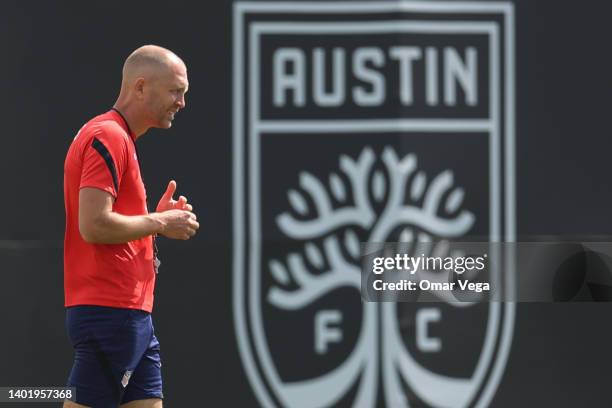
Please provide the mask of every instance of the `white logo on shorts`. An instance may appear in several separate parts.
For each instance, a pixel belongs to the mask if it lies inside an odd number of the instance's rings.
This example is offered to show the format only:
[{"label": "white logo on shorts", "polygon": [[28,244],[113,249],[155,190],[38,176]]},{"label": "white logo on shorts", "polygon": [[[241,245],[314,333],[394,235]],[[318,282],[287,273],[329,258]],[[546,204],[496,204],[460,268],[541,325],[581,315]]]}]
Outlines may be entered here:
[{"label": "white logo on shorts", "polygon": [[133,371],[127,370],[124,375],[121,381],[121,383],[124,388],[127,387],[129,381]]}]

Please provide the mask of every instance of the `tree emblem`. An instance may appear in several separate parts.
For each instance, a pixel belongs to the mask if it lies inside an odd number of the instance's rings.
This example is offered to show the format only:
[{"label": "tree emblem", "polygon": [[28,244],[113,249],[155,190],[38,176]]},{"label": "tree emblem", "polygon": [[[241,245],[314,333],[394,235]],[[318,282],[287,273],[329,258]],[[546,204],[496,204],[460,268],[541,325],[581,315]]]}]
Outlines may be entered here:
[{"label": "tree emblem", "polygon": [[[301,250],[290,252],[283,258],[271,258],[263,272],[272,275],[274,283],[264,295],[265,300],[273,307],[286,311],[297,311],[310,305],[328,293],[341,287],[354,288],[358,297],[361,284],[359,259],[360,242],[401,242],[417,250],[420,242],[436,242],[431,251],[433,256],[444,256],[449,253],[448,240],[465,236],[474,224],[475,215],[463,206],[466,191],[455,185],[452,171],[446,170],[431,177],[418,168],[418,159],[414,153],[400,157],[392,147],[386,147],[378,158],[372,148],[366,146],[356,159],[343,154],[339,160],[339,171],[330,173],[327,185],[309,172],[300,172],[298,188],[290,189],[287,194],[289,210],[278,215],[275,222],[287,239],[301,243]],[[377,400],[378,379],[382,378],[382,389],[387,406],[410,407],[403,388],[408,387],[424,402],[433,407],[455,407],[467,405],[480,385],[476,378],[462,378],[444,375],[429,370],[412,357],[402,340],[394,303],[364,303],[361,328],[353,350],[345,360],[330,372],[318,377],[284,384],[281,391],[283,399],[290,406],[319,407],[332,406],[356,386],[357,391],[351,405],[357,407],[374,407]],[[465,307],[466,304],[450,302],[447,292],[433,293],[454,307]],[[326,342],[320,341],[316,346],[325,352]]]}]

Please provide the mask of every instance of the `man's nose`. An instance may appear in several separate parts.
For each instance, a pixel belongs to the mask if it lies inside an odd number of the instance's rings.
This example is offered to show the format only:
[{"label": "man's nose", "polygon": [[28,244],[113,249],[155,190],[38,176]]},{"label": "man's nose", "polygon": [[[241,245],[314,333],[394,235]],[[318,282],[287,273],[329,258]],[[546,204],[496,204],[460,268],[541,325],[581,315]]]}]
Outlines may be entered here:
[{"label": "man's nose", "polygon": [[177,103],[178,107],[181,109],[183,109],[186,105],[185,99],[184,95],[182,95],[178,98]]}]

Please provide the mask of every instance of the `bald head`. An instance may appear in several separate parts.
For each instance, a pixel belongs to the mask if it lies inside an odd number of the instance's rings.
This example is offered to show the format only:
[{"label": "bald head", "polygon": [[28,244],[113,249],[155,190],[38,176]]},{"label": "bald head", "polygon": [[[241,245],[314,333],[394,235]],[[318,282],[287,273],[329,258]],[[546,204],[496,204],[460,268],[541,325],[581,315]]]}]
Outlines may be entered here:
[{"label": "bald head", "polygon": [[137,49],[129,55],[123,66],[121,91],[114,107],[132,117],[132,122],[138,123],[141,129],[145,130],[151,127],[169,128],[175,114],[181,109],[185,107],[185,94],[188,88],[187,70],[183,61],[170,50],[154,45],[146,45]]},{"label": "bald head", "polygon": [[153,80],[162,75],[179,67],[185,67],[184,63],[178,56],[168,49],[154,45],[146,45],[137,49],[129,55],[124,64],[122,74],[123,74],[122,85],[128,85],[138,78],[144,78],[148,80]]}]

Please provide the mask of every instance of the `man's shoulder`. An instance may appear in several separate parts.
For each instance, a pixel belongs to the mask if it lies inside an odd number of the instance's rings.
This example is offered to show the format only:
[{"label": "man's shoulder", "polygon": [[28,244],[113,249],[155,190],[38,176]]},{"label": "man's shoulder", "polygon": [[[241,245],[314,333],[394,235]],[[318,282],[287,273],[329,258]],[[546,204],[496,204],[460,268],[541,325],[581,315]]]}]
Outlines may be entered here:
[{"label": "man's shoulder", "polygon": [[83,130],[86,134],[88,138],[96,138],[103,142],[125,144],[129,141],[129,135],[111,114],[108,112],[95,117],[85,124]]}]

